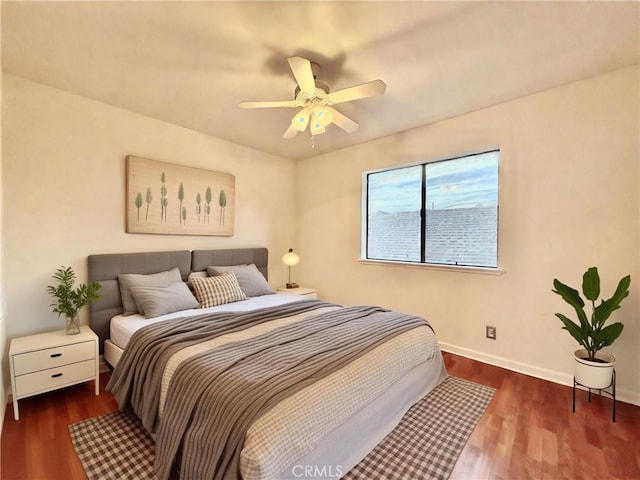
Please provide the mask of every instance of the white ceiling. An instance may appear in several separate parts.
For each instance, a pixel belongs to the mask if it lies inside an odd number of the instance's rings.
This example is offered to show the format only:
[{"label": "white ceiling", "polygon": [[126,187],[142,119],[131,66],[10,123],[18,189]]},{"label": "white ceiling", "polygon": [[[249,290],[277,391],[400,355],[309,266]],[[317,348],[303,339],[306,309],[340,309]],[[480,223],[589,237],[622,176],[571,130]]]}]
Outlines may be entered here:
[{"label": "white ceiling", "polygon": [[[640,2],[152,2],[10,2],[2,3],[2,70],[51,86],[279,156],[294,159],[305,158],[424,125],[639,62],[640,58]],[[335,108],[362,125],[357,132],[348,134],[333,125],[315,139],[315,149],[307,132],[289,140],[281,138],[295,111],[289,108],[248,110],[237,108],[242,100],[290,100],[296,85],[285,59],[297,54],[322,65],[318,79],[336,90],[380,78],[387,84],[386,94],[339,105]]]}]

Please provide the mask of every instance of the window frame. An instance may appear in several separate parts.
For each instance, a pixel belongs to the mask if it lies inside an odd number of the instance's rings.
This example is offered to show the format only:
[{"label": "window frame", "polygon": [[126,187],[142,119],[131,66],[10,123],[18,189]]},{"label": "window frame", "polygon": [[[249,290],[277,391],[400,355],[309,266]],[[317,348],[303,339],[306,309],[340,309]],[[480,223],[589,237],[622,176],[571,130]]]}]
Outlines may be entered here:
[{"label": "window frame", "polygon": [[[500,263],[499,245],[500,217],[499,213],[500,197],[500,178],[501,150],[498,146],[454,155],[441,157],[385,167],[366,171],[362,173],[361,186],[361,243],[359,263],[364,264],[424,268],[437,270],[467,272],[494,275],[501,275],[505,272]],[[497,203],[498,213],[496,229],[496,266],[479,266],[436,263],[427,263],[425,253],[426,213],[425,208],[421,209],[420,215],[421,223],[420,227],[421,243],[420,261],[406,261],[368,258],[368,223],[369,213],[368,190],[368,175],[419,166],[465,158],[494,152],[498,154],[498,182]],[[427,169],[423,167],[422,192],[422,202],[423,208],[426,194],[426,183],[425,178]]]}]

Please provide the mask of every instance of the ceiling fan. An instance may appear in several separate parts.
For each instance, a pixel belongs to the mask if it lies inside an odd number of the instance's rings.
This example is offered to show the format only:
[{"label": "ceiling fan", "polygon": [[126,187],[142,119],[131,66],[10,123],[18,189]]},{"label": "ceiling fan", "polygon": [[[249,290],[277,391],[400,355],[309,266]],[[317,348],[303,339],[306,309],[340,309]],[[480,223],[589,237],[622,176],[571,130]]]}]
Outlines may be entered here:
[{"label": "ceiling fan", "polygon": [[294,100],[272,101],[249,101],[238,104],[240,108],[301,107],[300,111],[291,119],[291,124],[282,137],[286,139],[295,137],[298,132],[304,132],[309,124],[311,136],[324,133],[327,126],[332,123],[349,133],[353,132],[358,129],[359,124],[342,114],[331,106],[334,105],[367,97],[383,94],[387,85],[381,80],[376,80],[330,93],[329,86],[316,80],[316,75],[319,71],[320,65],[298,56],[288,58],[289,65],[298,84],[294,93]]}]

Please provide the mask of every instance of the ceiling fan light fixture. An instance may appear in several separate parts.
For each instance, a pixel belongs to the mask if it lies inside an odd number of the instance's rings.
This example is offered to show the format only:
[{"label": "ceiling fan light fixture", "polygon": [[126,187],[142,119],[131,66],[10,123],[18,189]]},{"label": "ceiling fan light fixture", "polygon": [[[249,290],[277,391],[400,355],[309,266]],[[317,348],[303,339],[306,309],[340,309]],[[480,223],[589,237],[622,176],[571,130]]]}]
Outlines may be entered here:
[{"label": "ceiling fan light fixture", "polygon": [[323,128],[330,124],[333,120],[331,111],[326,108],[322,107],[317,109],[313,112],[313,121],[319,123]]},{"label": "ceiling fan light fixture", "polygon": [[311,129],[310,127],[311,133],[313,136],[325,133],[326,130],[324,125],[315,119],[311,124]]},{"label": "ceiling fan light fixture", "polygon": [[306,128],[309,122],[310,118],[310,113],[311,113],[308,109],[304,109],[294,116],[291,121],[292,124],[298,131],[303,132]]}]

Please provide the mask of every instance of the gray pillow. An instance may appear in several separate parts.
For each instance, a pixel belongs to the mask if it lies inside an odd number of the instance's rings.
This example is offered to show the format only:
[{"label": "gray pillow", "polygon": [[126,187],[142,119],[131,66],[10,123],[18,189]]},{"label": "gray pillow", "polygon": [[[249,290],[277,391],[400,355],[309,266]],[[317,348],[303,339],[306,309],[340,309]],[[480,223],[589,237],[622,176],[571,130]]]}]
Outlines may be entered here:
[{"label": "gray pillow", "polygon": [[184,282],[179,282],[164,286],[132,286],[130,289],[140,311],[147,318],[154,318],[166,314],[199,307],[199,303]]},{"label": "gray pillow", "polygon": [[138,274],[122,274],[118,275],[118,279],[120,287],[122,302],[124,309],[123,315],[129,315],[138,313],[138,309],[134,299],[131,293],[131,287],[138,286],[164,286],[183,281],[178,267],[171,270],[148,275]]},{"label": "gray pillow", "polygon": [[254,263],[249,265],[221,266],[211,266],[207,267],[207,271],[210,276],[216,276],[229,271],[233,271],[244,294],[248,297],[252,297],[275,293]]}]

